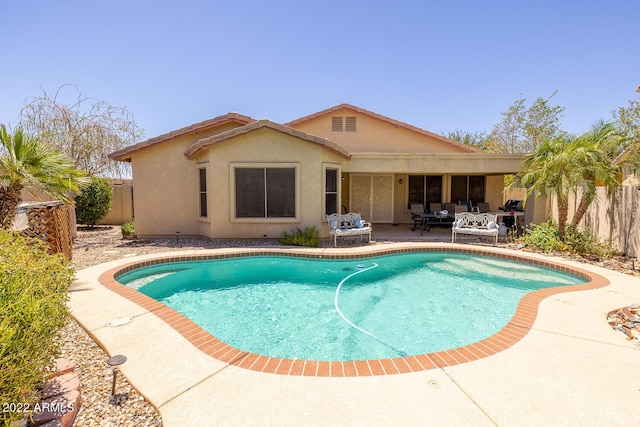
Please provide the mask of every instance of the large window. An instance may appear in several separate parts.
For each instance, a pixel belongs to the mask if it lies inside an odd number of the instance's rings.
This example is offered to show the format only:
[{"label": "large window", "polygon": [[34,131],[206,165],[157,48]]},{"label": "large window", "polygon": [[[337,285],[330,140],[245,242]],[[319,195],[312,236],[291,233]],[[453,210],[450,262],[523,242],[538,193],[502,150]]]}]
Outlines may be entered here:
[{"label": "large window", "polygon": [[205,219],[208,215],[207,204],[207,171],[206,167],[199,167],[198,170],[198,178],[199,200],[199,216]]},{"label": "large window", "polygon": [[408,209],[413,204],[419,203],[427,207],[429,203],[438,203],[442,202],[442,176],[416,175],[409,175],[409,186]]},{"label": "large window", "polygon": [[335,213],[339,213],[338,208],[338,169],[325,168],[325,214],[328,215]]},{"label": "large window", "polygon": [[451,201],[454,202],[469,200],[474,204],[481,202],[485,202],[485,176],[451,176]]},{"label": "large window", "polygon": [[235,168],[235,218],[294,218],[296,214],[296,168],[261,167],[259,168]]}]

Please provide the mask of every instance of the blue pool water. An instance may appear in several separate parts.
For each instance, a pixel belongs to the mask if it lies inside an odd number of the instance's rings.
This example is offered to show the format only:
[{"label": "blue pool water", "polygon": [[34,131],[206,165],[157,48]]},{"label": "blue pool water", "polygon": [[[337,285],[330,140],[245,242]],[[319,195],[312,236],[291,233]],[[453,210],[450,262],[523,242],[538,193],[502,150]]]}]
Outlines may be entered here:
[{"label": "blue pool water", "polygon": [[583,283],[585,279],[535,265],[469,254],[438,252],[417,252],[351,260],[329,260],[286,257],[244,257],[220,260],[168,263],[134,270],[119,277],[118,281],[162,302],[187,317],[219,339],[239,349],[272,357],[338,361],[385,358],[427,353],[463,346],[489,337],[505,326],[513,315],[521,298],[532,290]]}]

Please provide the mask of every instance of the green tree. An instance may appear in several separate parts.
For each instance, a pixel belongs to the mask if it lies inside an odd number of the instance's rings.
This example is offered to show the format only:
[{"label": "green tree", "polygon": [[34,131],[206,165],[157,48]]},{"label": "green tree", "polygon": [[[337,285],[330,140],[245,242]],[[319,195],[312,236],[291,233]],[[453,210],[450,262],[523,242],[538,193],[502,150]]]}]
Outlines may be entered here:
[{"label": "green tree", "polygon": [[613,112],[613,116],[626,138],[626,159],[634,173],[640,173],[640,100],[630,100],[627,107],[622,107]]},{"label": "green tree", "polygon": [[488,135],[484,132],[471,132],[460,130],[458,129],[448,133],[447,138],[463,143],[485,151],[491,151]]},{"label": "green tree", "polygon": [[513,103],[507,111],[502,113],[503,118],[501,122],[495,125],[489,135],[487,143],[491,151],[503,153],[528,153],[533,151],[538,144],[545,140],[552,139],[562,134],[560,119],[565,107],[548,105],[550,101],[555,95],[557,91],[546,99],[538,97],[528,109],[525,105],[526,101],[522,96]]},{"label": "green tree", "polygon": [[618,186],[617,177],[620,167],[614,165],[614,161],[620,152],[624,144],[624,137],[616,128],[614,124],[601,120],[592,126],[592,129],[579,137],[584,147],[583,155],[577,158],[574,165],[577,173],[582,175],[582,180],[577,180],[580,190],[580,202],[573,217],[572,225],[577,226],[586,213],[589,206],[597,197],[596,184],[602,184],[610,193]]},{"label": "green tree", "polygon": [[72,196],[78,193],[81,187],[88,182],[84,172],[75,169],[72,160],[62,153],[54,151],[50,148],[31,136],[23,133],[22,129],[15,129],[13,136],[9,133],[4,125],[0,125],[0,228],[8,229],[12,226],[17,207],[22,200],[21,191],[26,188],[28,190],[46,193],[65,202],[72,202]]},{"label": "green tree", "polygon": [[591,145],[585,139],[566,134],[562,134],[551,139],[545,139],[535,147],[533,151],[523,159],[523,172],[516,175],[513,185],[527,187],[527,196],[533,195],[537,197],[542,197],[552,193],[556,196],[558,215],[558,236],[561,241],[565,241],[565,234],[568,215],[569,200],[570,194],[576,194],[577,187],[585,185],[584,171],[580,165],[585,164],[592,151]]},{"label": "green tree", "polygon": [[60,87],[52,97],[44,89],[42,96],[29,98],[20,113],[20,125],[55,150],[63,152],[73,160],[77,168],[86,171],[91,175],[116,176],[130,175],[129,163],[112,161],[108,156],[111,152],[140,141],[143,133],[134,120],[133,114],[125,108],[112,106],[108,103],[83,96],[75,85],[66,84]]},{"label": "green tree", "polygon": [[77,223],[88,225],[92,228],[109,213],[111,207],[113,191],[109,182],[107,179],[93,176],[89,184],[83,188],[81,194],[75,199],[76,211]]}]

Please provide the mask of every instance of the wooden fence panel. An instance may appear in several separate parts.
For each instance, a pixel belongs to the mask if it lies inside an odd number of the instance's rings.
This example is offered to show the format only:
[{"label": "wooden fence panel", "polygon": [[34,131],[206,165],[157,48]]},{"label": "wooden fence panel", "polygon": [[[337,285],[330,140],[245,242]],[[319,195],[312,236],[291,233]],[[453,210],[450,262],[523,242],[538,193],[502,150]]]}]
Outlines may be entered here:
[{"label": "wooden fence panel", "polygon": [[63,253],[68,259],[72,259],[72,251],[71,224],[69,212],[69,208],[63,203],[59,201],[32,203],[21,206],[27,209],[28,228],[19,233],[23,236],[43,241],[49,245],[50,253]]}]

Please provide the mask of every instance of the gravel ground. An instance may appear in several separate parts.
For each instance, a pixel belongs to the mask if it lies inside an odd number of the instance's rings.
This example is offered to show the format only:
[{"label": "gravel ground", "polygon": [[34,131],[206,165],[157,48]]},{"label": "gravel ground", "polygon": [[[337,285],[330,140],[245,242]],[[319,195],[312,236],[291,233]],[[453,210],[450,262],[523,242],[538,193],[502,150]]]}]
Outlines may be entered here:
[{"label": "gravel ground", "polygon": [[[109,357],[78,323],[71,318],[59,335],[62,349],[61,356],[73,362],[79,375],[82,387],[82,405],[76,420],[76,426],[137,426],[161,426],[162,422],[158,411],[134,389],[122,375],[118,376],[116,400],[111,397],[112,371],[106,363]],[[247,246],[259,246],[280,245],[276,239],[265,239],[237,241],[231,240],[183,239],[123,240],[119,227],[101,226],[94,230],[80,230],[73,246],[73,265],[78,270],[94,265],[131,256],[164,252],[175,250],[206,249]],[[322,245],[331,246],[328,241]]]},{"label": "gravel ground", "polygon": [[[162,426],[162,421],[158,411],[133,388],[123,376],[119,374],[115,399],[111,397],[112,372],[106,363],[109,355],[71,318],[59,335],[62,349],[62,357],[69,359],[75,364],[82,386],[82,404],[76,420],[76,426],[107,426],[111,427],[132,426]],[[97,264],[130,256],[178,250],[248,246],[259,246],[278,245],[277,240],[267,239],[236,241],[230,240],[184,239],[122,240],[119,227],[108,227],[102,226],[95,230],[87,231],[79,230],[77,239],[74,243],[73,262],[74,267],[79,270]],[[592,264],[633,275],[640,276],[640,270],[632,270],[630,259],[619,257],[609,260],[588,259],[579,256],[567,255],[566,258]],[[324,246],[331,246],[330,241],[320,243]]]}]

